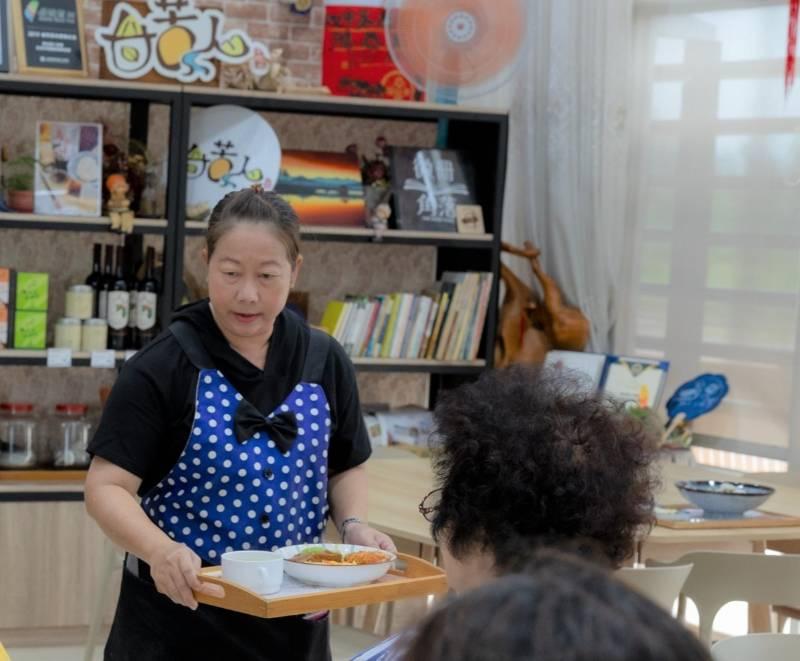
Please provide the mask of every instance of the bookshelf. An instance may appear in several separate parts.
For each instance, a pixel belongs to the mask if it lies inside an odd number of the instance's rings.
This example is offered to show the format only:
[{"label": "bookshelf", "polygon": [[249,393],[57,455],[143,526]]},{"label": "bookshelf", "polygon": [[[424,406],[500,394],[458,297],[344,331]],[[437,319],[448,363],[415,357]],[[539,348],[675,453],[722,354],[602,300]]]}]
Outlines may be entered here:
[{"label": "bookshelf", "polygon": [[[169,120],[165,219],[137,219],[135,231],[163,237],[164,267],[160,314],[162,328],[185,292],[182,277],[187,239],[202,235],[205,224],[185,220],[185,177],[192,109],[221,104],[233,104],[269,114],[278,113],[295,123],[312,122],[322,127],[320,135],[326,140],[325,131],[335,131],[337,122],[355,120],[410,123],[435,131],[439,138],[437,147],[463,150],[474,165],[476,174],[476,199],[483,208],[486,234],[476,235],[406,231],[393,229],[378,233],[368,228],[302,227],[303,238],[308,242],[338,244],[359,244],[364,251],[376,246],[424,246],[435,251],[435,278],[439,280],[445,271],[480,271],[494,274],[484,327],[476,360],[445,360],[353,358],[357,370],[368,372],[416,372],[430,376],[430,403],[434,402],[439,389],[474,377],[492,364],[496,322],[499,258],[508,128],[507,112],[445,105],[222,90],[176,85],[160,85],[81,79],[74,80],[8,74],[0,75],[0,94],[119,102],[129,105],[130,137],[147,143],[150,104],[162,104],[168,108]],[[108,218],[77,218],[0,213],[0,242],[5,230],[50,230],[72,232],[107,232]],[[44,355],[33,355],[7,351],[0,353],[0,365],[44,365]],[[76,356],[76,365],[89,358]]]}]

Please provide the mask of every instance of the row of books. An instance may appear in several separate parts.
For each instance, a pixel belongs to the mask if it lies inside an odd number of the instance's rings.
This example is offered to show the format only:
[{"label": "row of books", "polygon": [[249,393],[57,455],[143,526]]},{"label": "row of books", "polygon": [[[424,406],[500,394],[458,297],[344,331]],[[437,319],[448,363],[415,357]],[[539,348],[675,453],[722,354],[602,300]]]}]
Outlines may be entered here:
[{"label": "row of books", "polygon": [[492,282],[492,273],[478,272],[445,272],[441,280],[432,288],[419,294],[404,292],[373,296],[348,296],[341,300],[330,300],[324,312],[321,327],[338,340],[349,356],[398,359],[402,358],[440,360],[474,360],[477,356],[485,322]]}]

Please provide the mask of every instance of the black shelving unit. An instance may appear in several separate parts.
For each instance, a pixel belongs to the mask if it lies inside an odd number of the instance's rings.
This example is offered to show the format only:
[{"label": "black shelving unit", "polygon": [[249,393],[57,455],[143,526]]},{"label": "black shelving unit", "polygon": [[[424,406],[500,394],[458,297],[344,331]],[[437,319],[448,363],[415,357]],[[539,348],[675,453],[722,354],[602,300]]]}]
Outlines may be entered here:
[{"label": "black shelving unit", "polygon": [[[487,235],[478,238],[446,233],[441,234],[387,231],[379,235],[368,229],[353,231],[303,227],[304,241],[421,245],[434,246],[437,251],[437,277],[444,271],[491,270],[495,275],[479,352],[479,362],[353,360],[357,369],[365,371],[418,372],[432,374],[431,400],[438,390],[472,378],[492,365],[496,326],[503,200],[508,133],[508,116],[503,113],[447,106],[352,99],[294,96],[188,87],[143,85],[100,81],[62,81],[0,74],[0,94],[104,100],[130,103],[130,136],[146,142],[150,103],[166,104],[170,111],[169,153],[165,227],[138,227],[137,232],[164,234],[164,290],[162,295],[161,319],[166,323],[176,302],[181,299],[184,244],[187,236],[202,234],[202,225],[185,220],[186,171],[192,108],[232,103],[257,111],[317,116],[399,120],[435,124],[439,135],[446,135],[446,143],[439,146],[465,151],[475,167],[477,201],[483,208]],[[64,231],[101,231],[108,228],[101,222],[89,226],[49,219],[36,224],[37,228]],[[33,227],[23,219],[0,216],[0,227]]]}]

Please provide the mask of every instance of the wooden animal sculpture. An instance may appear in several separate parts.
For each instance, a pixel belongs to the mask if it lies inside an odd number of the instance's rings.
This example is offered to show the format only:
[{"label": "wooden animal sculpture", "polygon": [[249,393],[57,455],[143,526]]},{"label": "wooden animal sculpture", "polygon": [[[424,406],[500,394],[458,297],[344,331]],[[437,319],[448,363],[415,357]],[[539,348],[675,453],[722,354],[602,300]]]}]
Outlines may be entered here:
[{"label": "wooden animal sculpture", "polygon": [[525,242],[523,249],[503,242],[502,251],[528,259],[544,294],[541,298],[515,276],[511,270],[501,264],[500,275],[506,286],[506,293],[500,312],[500,325],[495,355],[495,365],[501,367],[513,362],[542,363],[548,350],[554,348],[581,352],[587,344],[590,334],[589,321],[578,308],[566,305],[558,285],[542,268],[539,259],[540,251],[530,242]]}]

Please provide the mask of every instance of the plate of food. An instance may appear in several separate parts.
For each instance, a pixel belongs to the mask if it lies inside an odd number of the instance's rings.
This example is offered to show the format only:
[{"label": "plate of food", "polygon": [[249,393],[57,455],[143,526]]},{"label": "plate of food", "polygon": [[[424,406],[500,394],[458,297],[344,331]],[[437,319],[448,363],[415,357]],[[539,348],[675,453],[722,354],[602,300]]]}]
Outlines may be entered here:
[{"label": "plate of food", "polygon": [[284,547],[280,551],[284,558],[284,570],[287,575],[309,585],[328,587],[347,587],[370,583],[379,579],[387,573],[396,559],[395,554],[372,547],[346,544],[307,544]]}]

